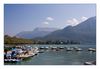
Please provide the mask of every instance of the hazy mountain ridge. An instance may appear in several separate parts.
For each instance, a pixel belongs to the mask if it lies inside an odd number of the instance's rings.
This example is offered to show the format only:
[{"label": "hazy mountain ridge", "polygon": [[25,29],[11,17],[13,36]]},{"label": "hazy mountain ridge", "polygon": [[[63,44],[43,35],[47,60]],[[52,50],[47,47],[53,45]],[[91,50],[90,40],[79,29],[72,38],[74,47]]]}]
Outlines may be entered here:
[{"label": "hazy mountain ridge", "polygon": [[76,26],[68,26],[62,29],[58,29],[60,30],[53,28],[37,28],[33,30],[35,31],[22,32],[16,35],[21,37],[24,38],[32,39],[39,40],[65,40],[63,41],[70,40],[77,41],[84,44],[84,43],[89,44],[96,44],[96,17],[92,17],[90,18],[85,21],[81,23]]},{"label": "hazy mountain ridge", "polygon": [[56,31],[53,32],[41,39],[50,40],[70,40],[79,41],[81,43],[94,44],[96,43],[96,17],[92,17],[90,18],[76,26],[72,26],[74,27],[70,26],[64,28],[64,29]]},{"label": "hazy mountain ridge", "polygon": [[23,31],[17,34],[16,37],[22,38],[31,39],[33,38],[46,36],[48,34],[58,29],[54,28],[44,28],[40,27],[42,28],[36,28],[32,31]]}]

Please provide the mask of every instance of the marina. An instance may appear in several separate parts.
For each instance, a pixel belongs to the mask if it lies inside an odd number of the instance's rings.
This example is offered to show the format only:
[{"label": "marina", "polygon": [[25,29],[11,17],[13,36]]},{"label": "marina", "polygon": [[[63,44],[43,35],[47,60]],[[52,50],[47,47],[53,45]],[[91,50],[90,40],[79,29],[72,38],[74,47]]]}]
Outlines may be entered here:
[{"label": "marina", "polygon": [[[90,45],[86,47],[79,45],[71,46],[73,45],[51,45],[53,46],[49,45],[23,45],[21,46],[17,46],[14,48],[10,46],[12,49],[4,53],[5,55],[4,59],[5,65],[9,65],[11,64],[18,65],[22,65],[26,64],[27,66],[27,64],[32,65],[95,65],[96,63],[92,63],[95,61],[96,62],[96,49]],[[92,54],[91,51],[88,50],[92,49],[93,50]],[[23,59],[27,59],[28,57],[28,60],[25,60]]]},{"label": "marina", "polygon": [[74,5],[74,3],[70,4],[58,4],[60,3],[54,4],[4,4],[4,30],[3,42],[0,43],[2,43],[4,48],[3,52],[4,58],[4,65],[96,65],[97,60],[96,59],[96,55],[97,51],[96,46],[96,32],[97,34],[96,27],[97,18],[96,11],[96,4],[77,4],[76,0]]}]

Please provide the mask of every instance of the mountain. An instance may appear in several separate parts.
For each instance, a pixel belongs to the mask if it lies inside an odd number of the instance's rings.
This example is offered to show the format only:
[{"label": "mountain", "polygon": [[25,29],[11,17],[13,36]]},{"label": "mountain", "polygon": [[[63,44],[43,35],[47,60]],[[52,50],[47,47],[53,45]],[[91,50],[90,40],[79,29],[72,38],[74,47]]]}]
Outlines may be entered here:
[{"label": "mountain", "polygon": [[68,26],[61,30],[58,30],[51,33],[40,39],[49,40],[72,40],[77,41],[83,44],[95,44],[96,42],[96,17],[92,17],[90,18],[85,21],[81,23],[76,26]]},{"label": "mountain", "polygon": [[24,31],[17,34],[16,37],[23,38],[30,39],[38,37],[43,37],[56,30],[58,29],[56,28],[36,28],[32,31]]}]

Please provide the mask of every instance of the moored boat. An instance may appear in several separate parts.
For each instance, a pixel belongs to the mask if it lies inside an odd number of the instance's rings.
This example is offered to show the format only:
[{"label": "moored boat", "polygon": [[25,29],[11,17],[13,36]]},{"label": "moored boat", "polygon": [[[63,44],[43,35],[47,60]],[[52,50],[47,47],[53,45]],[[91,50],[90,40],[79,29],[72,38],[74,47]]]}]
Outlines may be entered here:
[{"label": "moored boat", "polygon": [[72,51],[74,49],[69,47],[65,50],[70,51]]},{"label": "moored boat", "polygon": [[92,48],[89,48],[88,51],[96,52],[96,49]]},{"label": "moored boat", "polygon": [[22,60],[20,59],[4,59],[4,62],[20,62]]},{"label": "moored boat", "polygon": [[64,47],[59,47],[59,49],[64,49]]},{"label": "moored boat", "polygon": [[77,48],[74,50],[78,51],[82,51],[82,49],[81,48]]},{"label": "moored boat", "polygon": [[88,61],[90,62],[85,62],[84,65],[96,65],[96,61]]},{"label": "moored boat", "polygon": [[39,47],[39,49],[45,49],[45,47]]}]

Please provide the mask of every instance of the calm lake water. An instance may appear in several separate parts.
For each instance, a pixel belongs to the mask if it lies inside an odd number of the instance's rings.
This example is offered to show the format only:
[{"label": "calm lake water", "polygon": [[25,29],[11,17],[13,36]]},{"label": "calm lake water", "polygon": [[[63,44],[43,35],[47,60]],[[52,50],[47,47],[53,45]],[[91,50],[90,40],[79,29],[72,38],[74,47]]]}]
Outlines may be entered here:
[{"label": "calm lake water", "polygon": [[83,62],[90,61],[95,61],[96,59],[96,52],[90,52],[89,53],[88,48],[93,47],[91,48],[96,48],[96,45],[31,45],[32,47],[36,47],[35,46],[37,47],[44,46],[42,47],[49,46],[55,47],[53,46],[60,47],[58,46],[67,47],[79,47],[83,49],[83,51],[73,51],[75,50],[71,51],[67,51],[64,49],[58,51],[50,50],[44,50],[44,52],[43,53],[39,53],[38,55],[28,58],[27,59],[20,62],[14,63],[3,63],[6,65],[82,65],[85,63]]}]

